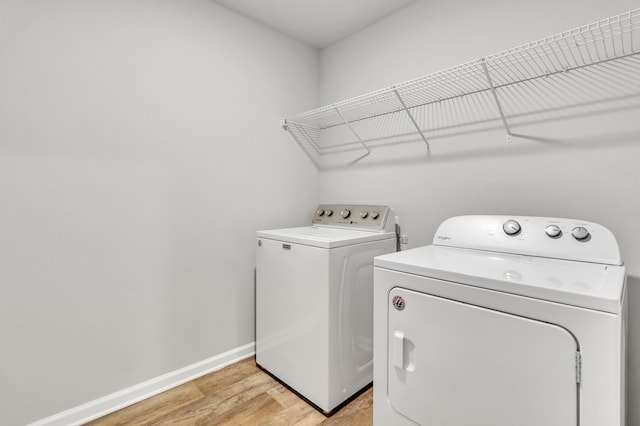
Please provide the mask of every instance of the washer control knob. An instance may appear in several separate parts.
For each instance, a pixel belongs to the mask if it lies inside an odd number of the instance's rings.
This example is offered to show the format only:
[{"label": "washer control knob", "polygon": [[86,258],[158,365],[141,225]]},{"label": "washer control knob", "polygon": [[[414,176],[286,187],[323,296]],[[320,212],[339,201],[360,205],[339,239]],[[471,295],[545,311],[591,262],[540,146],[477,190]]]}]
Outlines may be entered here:
[{"label": "washer control knob", "polygon": [[575,239],[581,241],[587,239],[590,235],[589,231],[586,228],[582,227],[576,227],[572,230],[572,234]]},{"label": "washer control knob", "polygon": [[345,219],[349,217],[351,213],[349,209],[344,209],[343,211],[342,209],[341,216]]},{"label": "washer control knob", "polygon": [[360,217],[364,219],[368,216],[368,212],[367,211],[363,211],[361,212],[360,213]]},{"label": "washer control knob", "polygon": [[320,209],[319,208],[316,212],[317,215],[319,216],[323,216],[325,212],[324,210]]},{"label": "washer control knob", "polygon": [[545,229],[545,234],[552,238],[555,238],[560,236],[562,232],[560,228],[556,225],[548,225]]},{"label": "washer control knob", "polygon": [[329,217],[332,216],[333,212],[332,210],[326,210],[325,213],[325,215]]},{"label": "washer control knob", "polygon": [[375,220],[379,217],[379,212],[374,210],[374,211],[371,212],[371,217],[374,221]]},{"label": "washer control knob", "polygon": [[508,235],[515,235],[519,234],[521,230],[521,226],[520,225],[517,221],[513,220],[508,220],[503,224],[503,228],[504,232]]}]

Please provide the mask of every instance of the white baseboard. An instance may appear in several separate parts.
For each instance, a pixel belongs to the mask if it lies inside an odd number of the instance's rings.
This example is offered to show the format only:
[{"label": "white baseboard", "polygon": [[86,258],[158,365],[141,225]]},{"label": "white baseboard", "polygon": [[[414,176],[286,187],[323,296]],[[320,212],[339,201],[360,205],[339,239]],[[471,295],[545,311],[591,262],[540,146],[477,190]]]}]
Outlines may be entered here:
[{"label": "white baseboard", "polygon": [[148,398],[239,361],[255,354],[255,343],[253,342],[221,354],[130,387],[51,416],[32,423],[27,426],[74,426],[83,424]]}]

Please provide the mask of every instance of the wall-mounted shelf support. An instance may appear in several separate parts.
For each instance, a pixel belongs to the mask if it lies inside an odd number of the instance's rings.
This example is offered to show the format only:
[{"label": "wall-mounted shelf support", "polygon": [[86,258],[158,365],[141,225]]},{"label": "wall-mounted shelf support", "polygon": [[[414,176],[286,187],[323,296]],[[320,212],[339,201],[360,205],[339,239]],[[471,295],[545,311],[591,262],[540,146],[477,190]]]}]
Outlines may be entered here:
[{"label": "wall-mounted shelf support", "polygon": [[[620,101],[640,102],[640,8],[453,67],[359,96],[286,118],[281,124],[320,169],[329,163],[352,164],[371,154],[373,149],[424,142],[430,154],[434,139],[504,128],[510,142],[515,127],[549,117],[554,120],[589,110],[601,105],[611,105],[610,111],[620,110]],[[396,156],[395,148],[386,152]],[[558,114],[569,110],[571,114]]]},{"label": "wall-mounted shelf support", "polygon": [[481,58],[481,64],[484,72],[492,94],[494,100],[506,131],[506,141],[511,143],[512,139],[512,135],[500,101],[496,91],[496,89],[486,64],[486,58]]},{"label": "wall-mounted shelf support", "polygon": [[354,129],[351,125],[349,121],[344,117],[336,105],[334,108],[336,112],[350,131],[361,144],[366,151],[362,156],[357,158],[351,162],[352,164],[358,161],[371,154],[371,151],[359,135]]},{"label": "wall-mounted shelf support", "polygon": [[430,152],[430,148],[429,143],[416,121],[407,107],[405,103],[397,89],[394,86],[394,92],[396,95],[404,110],[407,114],[410,120],[425,143],[427,148],[427,152]]}]

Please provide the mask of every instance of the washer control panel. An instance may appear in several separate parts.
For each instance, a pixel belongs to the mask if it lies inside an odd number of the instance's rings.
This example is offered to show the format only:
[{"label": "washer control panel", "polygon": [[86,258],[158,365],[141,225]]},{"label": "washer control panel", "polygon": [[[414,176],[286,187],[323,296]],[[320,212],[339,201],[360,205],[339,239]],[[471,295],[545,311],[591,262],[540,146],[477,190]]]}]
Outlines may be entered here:
[{"label": "washer control panel", "polygon": [[390,232],[395,230],[395,224],[393,215],[393,211],[389,206],[377,205],[341,205],[337,204],[327,205],[323,204],[318,207],[313,215],[312,224],[319,225],[345,227],[367,230],[387,231]]},{"label": "washer control panel", "polygon": [[618,265],[622,264],[616,239],[608,229],[596,223],[573,219],[517,216],[479,216],[459,216],[448,219],[442,223],[436,232],[433,243],[439,245],[485,250],[506,253],[529,255],[543,257]]}]

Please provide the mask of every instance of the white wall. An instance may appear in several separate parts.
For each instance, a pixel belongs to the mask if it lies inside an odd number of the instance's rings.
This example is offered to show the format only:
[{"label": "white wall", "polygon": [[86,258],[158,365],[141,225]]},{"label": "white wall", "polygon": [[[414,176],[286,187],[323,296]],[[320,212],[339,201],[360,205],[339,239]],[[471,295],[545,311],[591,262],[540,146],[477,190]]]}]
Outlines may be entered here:
[{"label": "white wall", "polygon": [[33,421],[254,341],[254,234],[257,229],[304,224],[317,202],[317,172],[300,149],[278,125],[282,116],[317,106],[318,52],[205,0],[57,0],[0,0],[0,424],[10,426]]},{"label": "white wall", "polygon": [[[504,131],[475,133],[464,136],[434,139],[431,143],[432,157],[416,156],[413,161],[379,162],[381,152],[375,152],[355,167],[321,172],[320,177],[320,202],[356,201],[388,203],[396,208],[411,247],[429,244],[439,223],[449,216],[465,214],[499,214],[532,215],[580,218],[604,224],[617,235],[629,274],[630,299],[629,352],[629,425],[640,425],[640,298],[640,227],[638,223],[640,175],[640,128],[637,97],[634,105],[626,105],[626,111],[609,114],[596,114],[570,120],[552,121],[511,129],[532,138],[516,138],[509,144],[504,142]],[[331,103],[449,67],[637,7],[637,2],[626,0],[599,1],[551,0],[520,2],[497,0],[478,2],[461,0],[439,1],[422,0],[321,51],[321,102]]]}]

